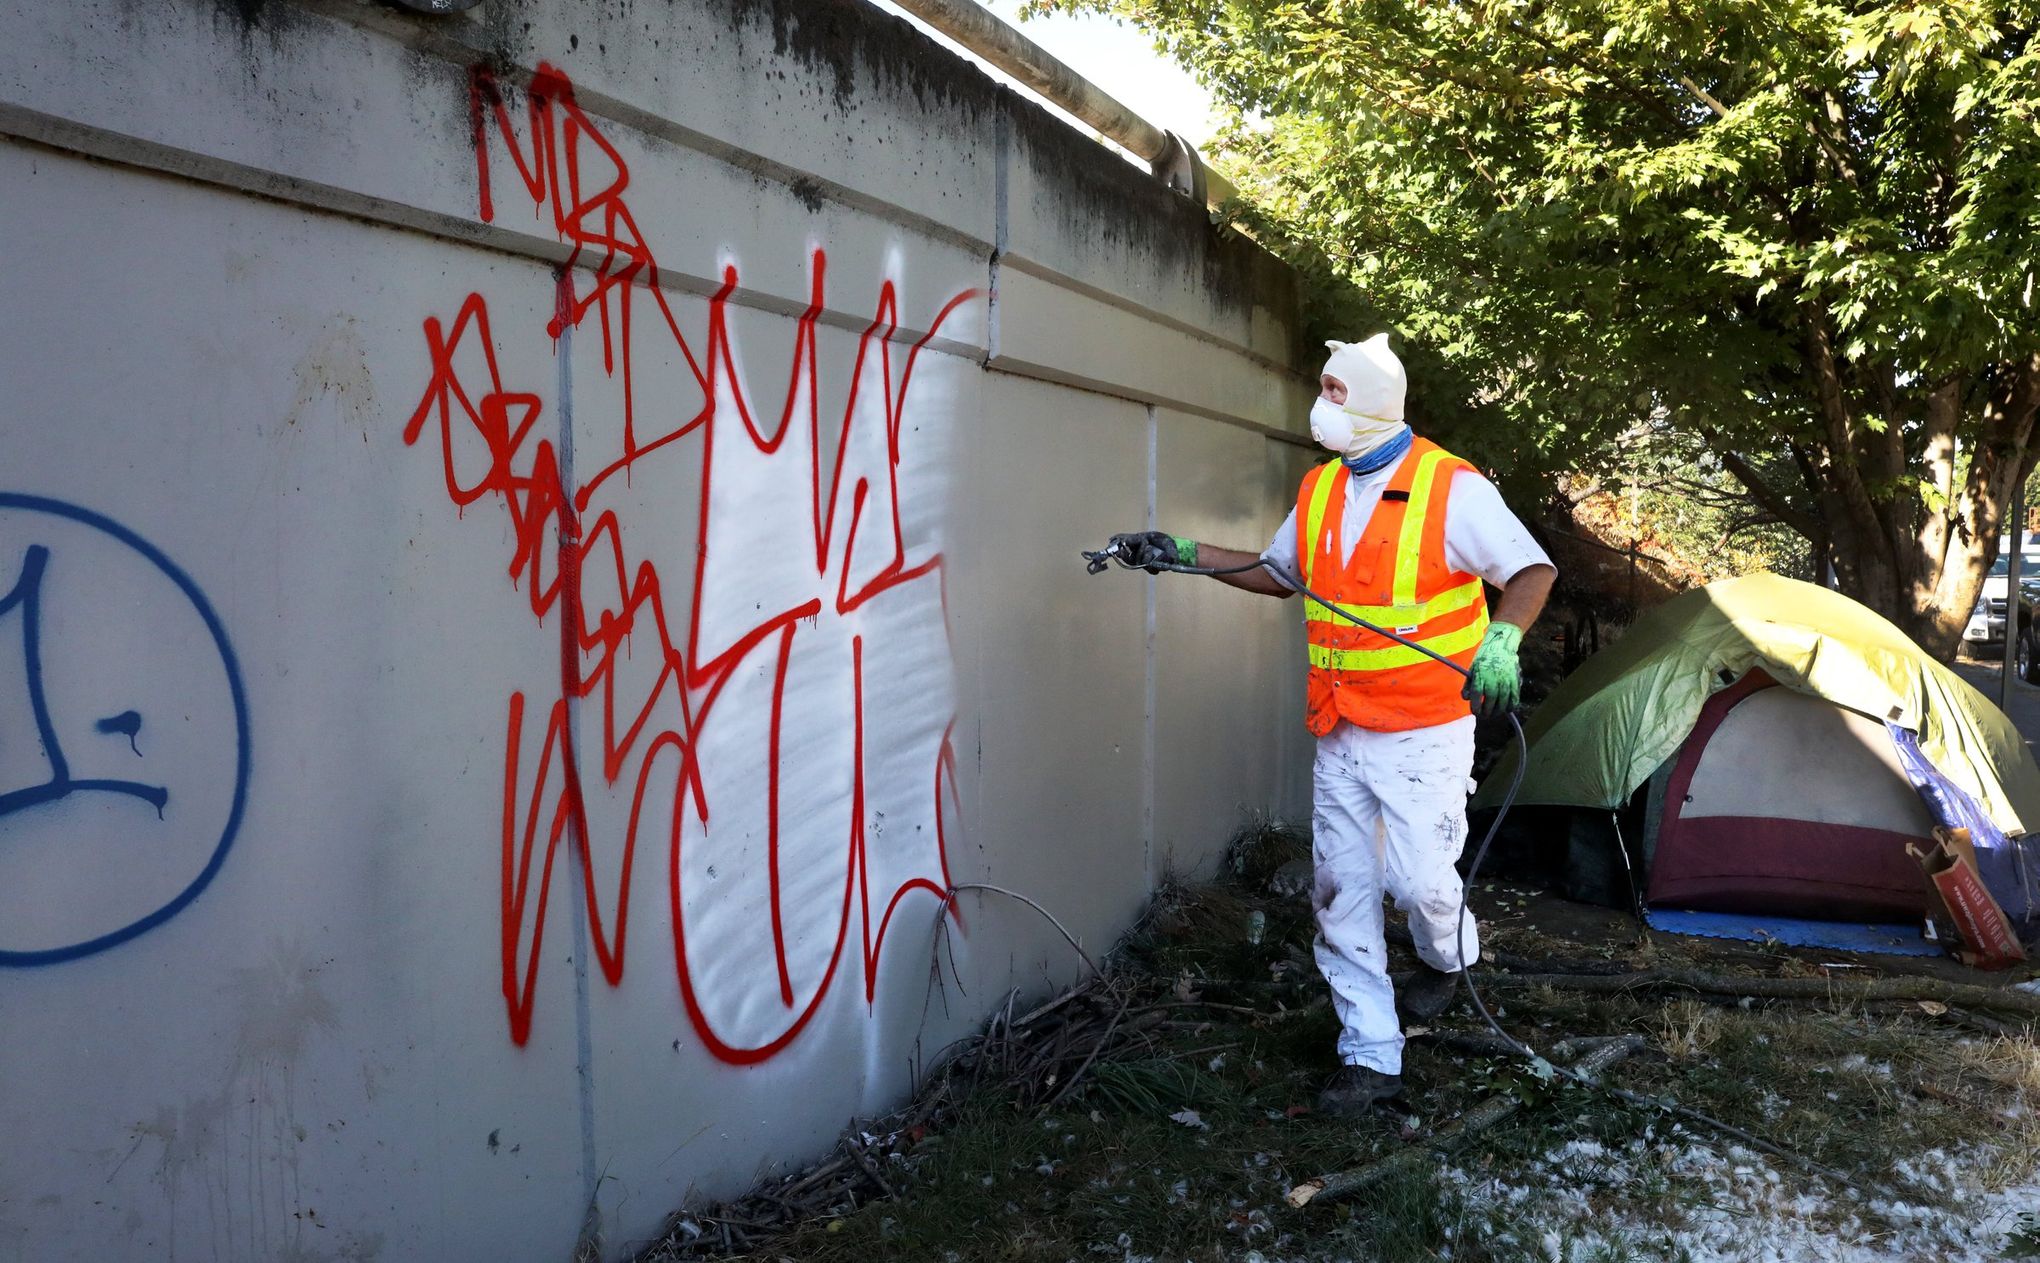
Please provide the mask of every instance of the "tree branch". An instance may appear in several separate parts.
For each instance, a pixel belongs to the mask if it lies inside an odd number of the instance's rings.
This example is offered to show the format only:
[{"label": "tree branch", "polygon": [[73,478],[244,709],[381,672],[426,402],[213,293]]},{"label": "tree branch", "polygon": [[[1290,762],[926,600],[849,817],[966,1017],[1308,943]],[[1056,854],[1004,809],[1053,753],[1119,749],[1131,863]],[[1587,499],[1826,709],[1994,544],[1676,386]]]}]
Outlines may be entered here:
[{"label": "tree branch", "polygon": [[1718,433],[1711,430],[1703,430],[1702,434],[1711,450],[1722,462],[1724,468],[1749,492],[1751,497],[1775,520],[1811,540],[1819,533],[1820,525],[1817,515],[1808,513],[1796,507],[1773,487],[1738,453]]},{"label": "tree branch", "polygon": [[[1833,137],[1817,122],[1808,119],[1804,127],[1824,152],[1840,177],[1852,187],[1860,188],[1862,184],[1858,164],[1842,152],[1840,146],[1843,142]],[[1824,115],[1830,123],[1840,126],[1844,123],[1839,105],[1830,94],[1824,93],[1817,98],[1809,91],[1802,94],[1802,98],[1817,115]]]},{"label": "tree branch", "polygon": [[1997,365],[1982,412],[1980,442],[1972,457],[1964,488],[1963,525],[1974,535],[1995,539],[1997,520],[2016,483],[2031,467],[2030,450],[2036,412],[2040,414],[2040,353],[2034,353],[2023,362]]},{"label": "tree branch", "polygon": [[1740,518],[1733,522],[1723,534],[1718,542],[1719,546],[1725,546],[1742,533],[1760,527],[1780,524],[1775,517],[1767,513],[1757,513]]},{"label": "tree branch", "polygon": [[1688,125],[1663,102],[1649,92],[1635,85],[1611,67],[1590,65],[1575,54],[1544,35],[1518,23],[1511,22],[1506,24],[1509,29],[1539,45],[1549,53],[1580,71],[1600,78],[1669,124],[1675,134],[1684,134]]},{"label": "tree branch", "polygon": [[1878,540],[1888,563],[1891,544],[1880,521],[1857,462],[1854,420],[1844,393],[1841,372],[1824,317],[1808,303],[1803,305],[1808,368],[1826,432],[1829,478],[1822,480],[1839,496],[1855,534],[1866,540]]},{"label": "tree branch", "polygon": [[1685,88],[1711,110],[1720,118],[1726,118],[1730,112],[1727,107],[1688,76],[1681,74],[1678,80]]}]

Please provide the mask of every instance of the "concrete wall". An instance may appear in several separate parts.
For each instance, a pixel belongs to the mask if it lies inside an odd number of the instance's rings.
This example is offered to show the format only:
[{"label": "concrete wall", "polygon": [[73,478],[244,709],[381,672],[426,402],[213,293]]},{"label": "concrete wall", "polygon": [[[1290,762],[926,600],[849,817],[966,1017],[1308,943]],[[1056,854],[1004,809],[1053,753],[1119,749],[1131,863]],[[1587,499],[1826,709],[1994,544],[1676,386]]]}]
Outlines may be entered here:
[{"label": "concrete wall", "polygon": [[956,951],[968,995],[925,1003],[939,890],[988,881],[1036,895],[1094,948],[1109,945],[1165,871],[1209,868],[1245,808],[1301,809],[1305,785],[1295,609],[1194,581],[1084,575],[1076,551],[1146,522],[1248,547],[1268,538],[1305,463],[1293,279],[1245,242],[1217,240],[1198,211],[888,18],[851,2],[494,0],[438,20],[364,2],[0,0],[0,786],[0,1259],[562,1259],[593,1234],[623,1255],[687,1198],[727,1194],[824,1148],[847,1119],[896,1104],[914,1058],[970,1030],[1009,987],[1040,993],[1076,972],[1054,932],[1015,902],[965,893]]}]

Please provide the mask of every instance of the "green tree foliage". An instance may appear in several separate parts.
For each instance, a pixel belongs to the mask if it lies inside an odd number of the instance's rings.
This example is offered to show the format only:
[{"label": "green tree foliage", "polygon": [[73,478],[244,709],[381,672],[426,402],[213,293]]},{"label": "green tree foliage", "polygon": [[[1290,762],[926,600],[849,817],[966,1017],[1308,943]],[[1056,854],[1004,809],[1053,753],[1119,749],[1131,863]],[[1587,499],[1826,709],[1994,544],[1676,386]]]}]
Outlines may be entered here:
[{"label": "green tree foliage", "polygon": [[2032,44],[2040,2],[1764,0],[1317,0],[1048,0],[1038,7],[1098,8],[1133,20],[1199,74],[1235,113],[1219,159],[1252,201],[1248,230],[1281,235],[1359,289],[1376,316],[1413,348],[1420,405],[1443,422],[1481,420],[1488,461],[1521,476],[1620,468],[1623,436],[1669,429],[1701,445],[1762,516],[1831,553],[1843,587],[1941,653],[1951,653],[1995,545],[2010,490],[2034,469],[2040,393],[2040,294],[2040,50]]},{"label": "green tree foliage", "polygon": [[1805,580],[1819,579],[1808,542],[1752,503],[1746,491],[1697,438],[1666,427],[1625,437],[1622,467],[1597,477],[1575,473],[1557,478],[1558,501],[1570,507],[1574,522],[1608,540],[1638,544],[1644,551],[1674,562],[1700,582],[1763,570]]}]

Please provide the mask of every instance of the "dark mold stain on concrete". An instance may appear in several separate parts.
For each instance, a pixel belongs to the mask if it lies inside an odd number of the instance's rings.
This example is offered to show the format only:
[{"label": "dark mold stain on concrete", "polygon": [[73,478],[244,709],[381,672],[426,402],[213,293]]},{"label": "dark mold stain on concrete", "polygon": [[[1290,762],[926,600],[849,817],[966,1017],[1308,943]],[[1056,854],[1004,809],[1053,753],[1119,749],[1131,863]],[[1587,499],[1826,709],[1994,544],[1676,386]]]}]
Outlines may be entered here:
[{"label": "dark mold stain on concrete", "polygon": [[179,7],[210,8],[216,30],[233,33],[245,51],[252,52],[258,32],[264,37],[266,45],[273,50],[282,50],[288,45],[285,36],[301,34],[304,28],[315,19],[291,6],[268,0],[208,0],[202,5],[172,6],[140,0],[125,0],[124,7],[142,14],[157,16]]},{"label": "dark mold stain on concrete", "polygon": [[1015,160],[1027,163],[1040,185],[1054,192],[1053,207],[1036,206],[1037,215],[1061,218],[1067,243],[1091,243],[1094,249],[1109,248],[1154,259],[1162,276],[1191,272],[1215,307],[1233,312],[1263,306],[1294,319],[1302,300],[1294,271],[1245,236],[1213,226],[1207,209],[1178,193],[1024,97],[1002,88],[1013,135]]},{"label": "dark mold stain on concrete", "polygon": [[[468,20],[475,28],[476,41],[484,51],[480,63],[505,83],[522,83],[523,77],[518,68],[527,60],[536,60],[532,36],[533,26],[526,13],[510,5],[485,3],[468,12]],[[421,26],[428,30],[433,19],[422,19]]]},{"label": "dark mold stain on concrete", "polygon": [[808,176],[803,175],[792,180],[788,187],[792,196],[803,204],[810,213],[818,213],[823,207],[825,200],[823,189],[819,182]]},{"label": "dark mold stain on concrete", "polygon": [[[838,112],[849,115],[860,87],[890,86],[911,91],[923,112],[961,114],[974,123],[989,111],[1003,112],[1011,119],[1015,158],[1030,163],[1040,181],[1055,192],[1067,244],[1088,243],[1091,249],[1115,249],[1152,258],[1163,273],[1190,271],[1215,308],[1234,312],[1265,305],[1299,327],[1300,293],[1294,272],[1247,238],[1212,226],[1209,213],[1026,98],[998,84],[906,22],[859,0],[731,0],[732,26],[769,25],[776,55],[796,58],[827,77]],[[794,194],[813,210],[807,191],[796,186]]]},{"label": "dark mold stain on concrete", "polygon": [[995,105],[998,87],[968,62],[940,47],[902,18],[889,15],[862,0],[731,0],[729,7],[737,19],[770,26],[777,55],[792,56],[830,76],[836,108],[847,115],[857,90],[859,66],[865,67],[869,82],[895,85],[911,91],[923,108],[963,109],[975,115]]},{"label": "dark mold stain on concrete", "polygon": [[[1163,275],[1189,273],[1216,309],[1237,312],[1265,305],[1299,327],[1300,291],[1293,271],[1249,239],[1211,225],[1209,213],[1024,97],[1000,85],[905,22],[859,0],[731,0],[736,22],[770,26],[777,55],[796,58],[827,77],[838,112],[849,115],[860,87],[904,87],[924,112],[961,114],[974,123],[988,112],[1005,112],[1011,123],[1015,160],[1029,163],[1042,185],[1055,191],[1056,205],[1047,212],[1062,221],[1067,244],[1150,257]],[[796,186],[794,194],[813,209],[806,192]]]},{"label": "dark mold stain on concrete", "polygon": [[214,0],[223,14],[238,22],[245,29],[260,25],[265,12],[269,7],[269,0]]}]

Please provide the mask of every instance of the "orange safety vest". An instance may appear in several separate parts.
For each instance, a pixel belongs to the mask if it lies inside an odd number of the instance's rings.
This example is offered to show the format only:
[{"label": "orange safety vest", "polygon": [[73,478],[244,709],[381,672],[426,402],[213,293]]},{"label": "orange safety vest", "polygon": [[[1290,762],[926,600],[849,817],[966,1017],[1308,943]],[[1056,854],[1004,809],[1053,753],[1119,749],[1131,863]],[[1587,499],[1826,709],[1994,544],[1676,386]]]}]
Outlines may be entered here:
[{"label": "orange safety vest", "polygon": [[[1350,472],[1338,459],[1312,470],[1301,483],[1296,513],[1298,556],[1304,583],[1331,602],[1468,667],[1489,623],[1483,584],[1477,576],[1450,568],[1445,547],[1446,505],[1453,474],[1472,465],[1419,437],[1397,468],[1350,559],[1340,554]],[[1309,662],[1305,723],[1320,738],[1343,720],[1368,731],[1404,731],[1444,724],[1471,714],[1460,674],[1412,649],[1359,627],[1307,596],[1305,610]]]}]

